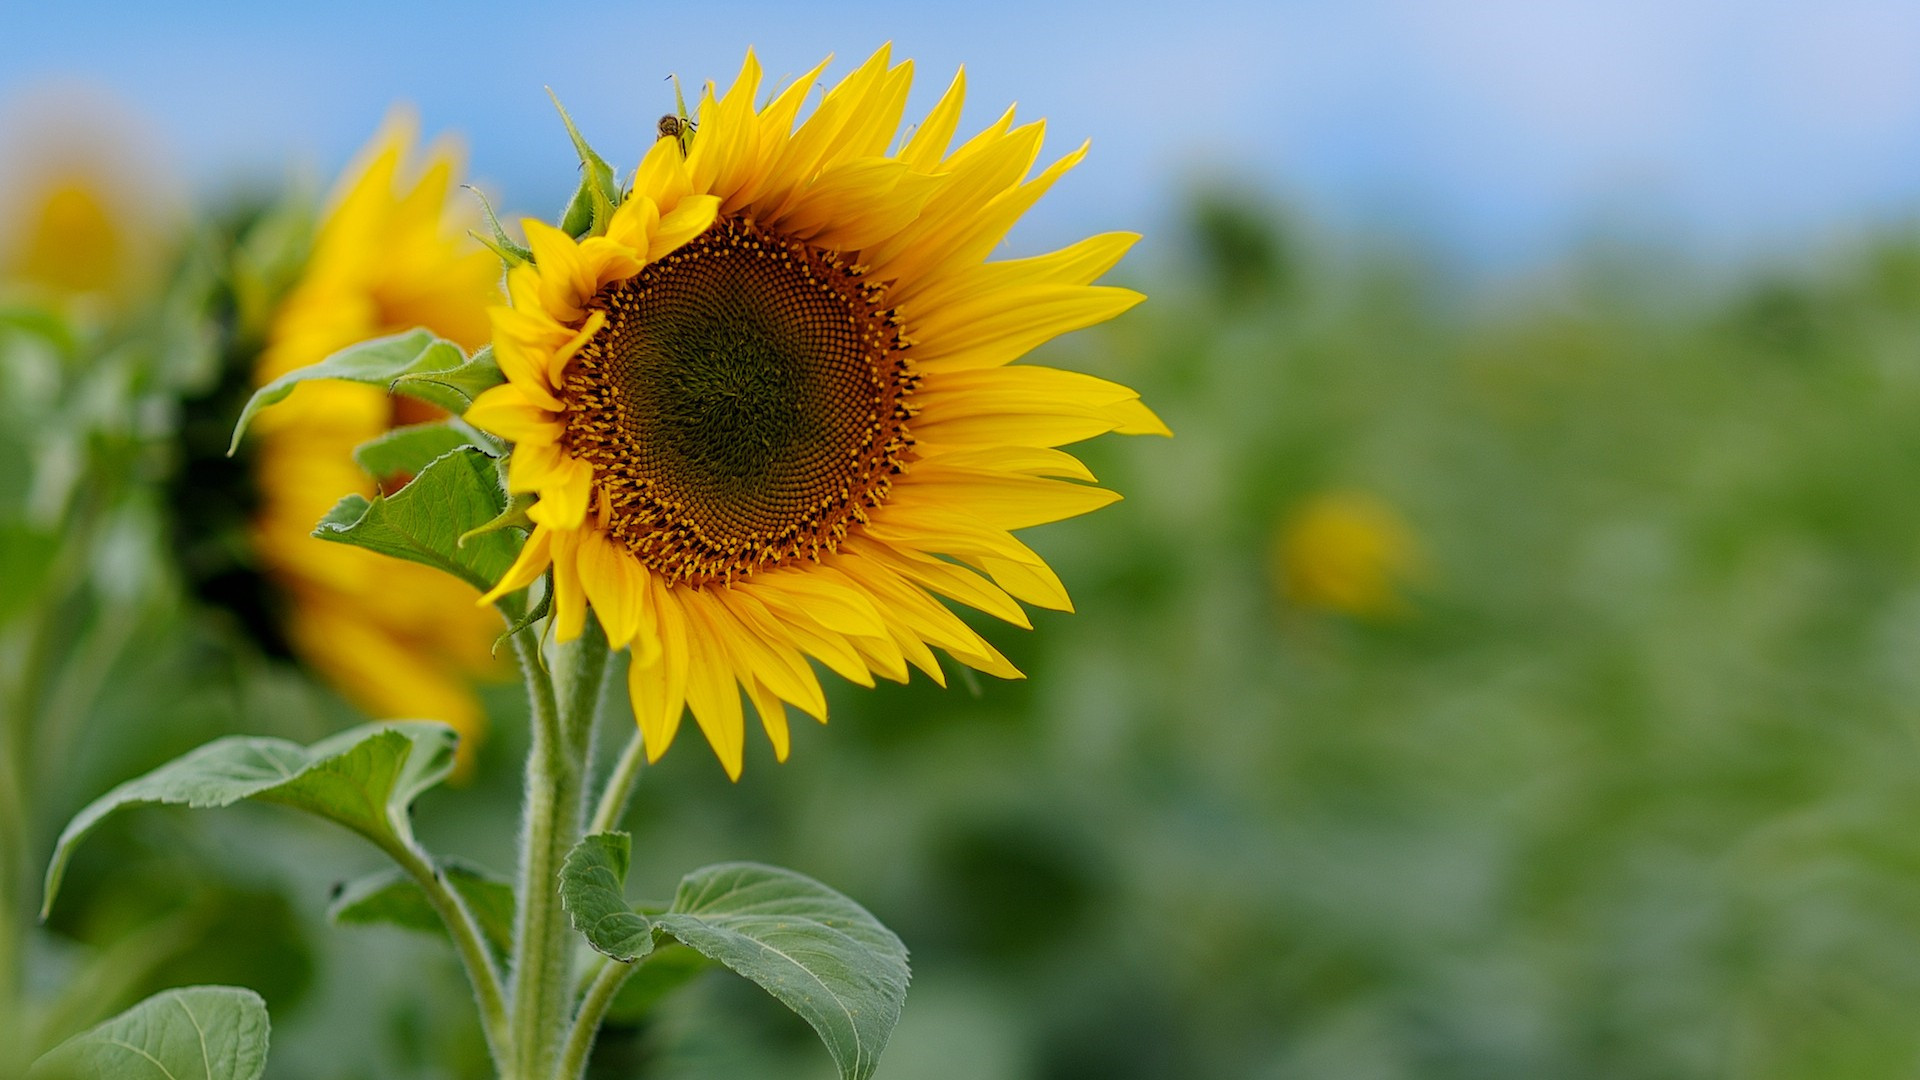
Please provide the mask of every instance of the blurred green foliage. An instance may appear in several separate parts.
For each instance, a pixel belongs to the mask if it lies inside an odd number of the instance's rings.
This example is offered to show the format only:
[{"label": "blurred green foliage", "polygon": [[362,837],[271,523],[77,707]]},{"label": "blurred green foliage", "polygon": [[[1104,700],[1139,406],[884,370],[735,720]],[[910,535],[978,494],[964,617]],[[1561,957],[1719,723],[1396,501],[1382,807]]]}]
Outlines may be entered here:
[{"label": "blurred green foliage", "polygon": [[[1151,303],[1035,357],[1138,386],[1177,438],[1096,441],[1086,456],[1125,503],[1033,534],[1075,594],[1077,614],[1036,613],[1036,629],[984,628],[1030,679],[833,689],[833,725],[797,727],[788,765],[757,742],[736,786],[693,738],[644,773],[634,808],[632,895],[666,900],[683,868],[734,858],[787,864],[859,899],[913,948],[914,984],[879,1077],[1056,1080],[1184,1077],[1283,1080],[1911,1077],[1920,1063],[1920,396],[1920,235],[1905,233],[1734,273],[1703,270],[1659,252],[1597,251],[1527,280],[1469,291],[1420,258],[1319,240],[1241,198],[1199,197],[1186,247],[1133,268]],[[195,816],[155,810],[116,824],[80,855],[46,950],[107,949],[172,916],[218,944],[183,950],[137,989],[215,979],[259,987],[275,1014],[271,1078],[483,1077],[485,1060],[451,953],[428,935],[323,924],[331,887],[377,865],[351,838],[265,809]],[[171,626],[117,662],[42,830],[115,782],[227,730],[310,738],[349,722],[344,709],[183,600]],[[830,1077],[833,1066],[804,1024],[740,979],[708,972],[681,998],[624,1011],[595,1054],[599,1078]],[[1368,491],[1403,516],[1430,564],[1403,617],[1363,620],[1291,607],[1275,586],[1273,530],[1296,505],[1328,490]],[[471,785],[426,796],[416,822],[427,844],[501,870],[511,864],[524,726],[512,688],[493,688],[495,731]],[[607,756],[626,733],[623,694],[608,695]]]}]

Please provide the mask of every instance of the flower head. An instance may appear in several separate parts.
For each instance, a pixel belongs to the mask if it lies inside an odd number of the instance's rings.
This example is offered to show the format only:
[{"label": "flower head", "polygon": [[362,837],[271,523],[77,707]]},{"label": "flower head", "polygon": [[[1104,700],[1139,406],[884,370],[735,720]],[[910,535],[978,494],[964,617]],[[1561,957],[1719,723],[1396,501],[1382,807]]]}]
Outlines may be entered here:
[{"label": "flower head", "polygon": [[808,657],[856,683],[906,679],[911,666],[944,683],[935,648],[978,670],[1013,679],[1020,672],[935,597],[943,597],[1028,627],[1020,602],[1069,609],[1059,578],[1010,531],[1081,514],[1117,500],[1060,446],[1108,432],[1168,433],[1130,388],[1086,375],[1011,362],[1052,337],[1117,316],[1143,298],[1132,290],[1092,285],[1138,238],[1107,233],[1039,258],[986,262],[1015,221],[1084,155],[1084,147],[1033,174],[1044,125],[1015,125],[1011,109],[986,131],[951,147],[965,90],[963,73],[903,146],[893,150],[913,71],[882,48],[795,124],[820,68],[760,102],[761,70],[752,53],[724,96],[707,87],[689,146],[669,134],[652,144],[619,206],[579,239],[534,220],[524,223],[533,261],[509,272],[510,306],[493,309],[494,352],[508,382],[477,399],[465,418],[514,442],[508,487],[539,495],[526,548],[491,596],[523,587],[552,567],[557,635],[580,635],[590,606],[615,647],[632,646],[630,691],[650,760],[665,752],[688,708],[731,777],[742,769],[746,694],[781,760],[789,750],[786,703],[824,721],[826,701]]}]

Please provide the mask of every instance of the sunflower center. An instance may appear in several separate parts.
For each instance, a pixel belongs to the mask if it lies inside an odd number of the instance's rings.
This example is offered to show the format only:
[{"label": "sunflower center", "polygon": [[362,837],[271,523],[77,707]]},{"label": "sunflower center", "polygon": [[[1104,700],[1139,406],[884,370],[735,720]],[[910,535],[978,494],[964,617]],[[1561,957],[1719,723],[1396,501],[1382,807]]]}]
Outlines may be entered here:
[{"label": "sunflower center", "polygon": [[579,351],[562,382],[569,452],[594,464],[604,527],[651,568],[673,580],[705,585],[829,551],[882,500],[912,455],[906,427],[914,385],[897,316],[884,306],[884,290],[834,254],[734,218],[717,223],[700,237],[595,296],[587,307],[605,312],[605,326]]}]

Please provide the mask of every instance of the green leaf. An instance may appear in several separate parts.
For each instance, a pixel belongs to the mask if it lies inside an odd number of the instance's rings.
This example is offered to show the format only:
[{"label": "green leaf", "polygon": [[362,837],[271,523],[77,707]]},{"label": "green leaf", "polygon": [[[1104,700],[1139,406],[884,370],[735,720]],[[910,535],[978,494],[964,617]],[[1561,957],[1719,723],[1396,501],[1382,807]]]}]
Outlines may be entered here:
[{"label": "green leaf", "polygon": [[524,538],[509,530],[474,531],[497,518],[508,507],[494,460],[479,449],[461,446],[426,465],[409,483],[391,495],[379,495],[370,501],[356,494],[342,499],[316,527],[314,535],[320,539],[344,543],[433,567],[460,578],[484,593],[510,569]]},{"label": "green leaf", "polygon": [[613,169],[586,141],[557,97],[549,87],[548,92],[561,116],[581,163],[581,174],[579,186],[563,212],[560,228],[569,235],[578,238],[586,234],[600,235],[604,233],[613,210],[620,200],[620,188]]},{"label": "green leaf", "polygon": [[[396,868],[363,877],[345,886],[328,909],[328,919],[339,925],[366,925],[387,924],[430,933],[445,934],[445,926],[416,882]],[[438,861],[437,870],[464,900],[497,957],[504,958],[511,953],[515,902],[512,883],[484,868],[457,858]]]},{"label": "green leaf", "polygon": [[390,430],[356,447],[353,454],[355,462],[372,477],[383,480],[397,476],[410,477],[419,473],[431,462],[449,452],[473,444],[469,436],[446,422],[442,421],[404,426]]},{"label": "green leaf", "polygon": [[445,368],[423,366],[406,372],[396,377],[389,386],[390,392],[429,402],[457,416],[462,414],[481,393],[505,382],[505,377],[494,360],[490,346],[485,346],[456,365]]},{"label": "green leaf", "polygon": [[630,836],[623,832],[591,834],[577,843],[567,855],[560,872],[560,895],[574,929],[582,934],[594,949],[623,964],[643,957],[653,950],[653,926],[646,917],[634,911],[624,898],[624,885],[630,862]]},{"label": "green leaf", "polygon": [[153,996],[121,1014],[60,1044],[41,1058],[29,1069],[28,1080],[259,1080],[265,1070],[270,1028],[265,1002],[252,991],[234,987],[204,986],[171,990]]},{"label": "green leaf", "polygon": [[478,393],[505,380],[486,348],[467,358],[458,345],[437,337],[427,329],[414,330],[349,346],[319,362],[282,375],[254,393],[242,411],[231,440],[229,454],[233,453],[257,412],[286,399],[303,381],[334,379],[373,385],[431,403],[457,415],[463,412]]},{"label": "green leaf", "polygon": [[166,804],[199,808],[222,807],[247,799],[285,805],[341,823],[388,851],[408,842],[407,808],[420,793],[444,779],[452,769],[457,734],[443,724],[411,723],[362,725],[306,747],[276,738],[233,736],[211,742],[147,774],[121,784],[79,811],[59,837],[46,876],[42,918],[49,914],[67,866],[79,842],[113,812],[132,806]]},{"label": "green leaf", "polygon": [[682,880],[669,912],[653,917],[653,926],[761,986],[812,1025],[827,1046],[845,1080],[865,1080],[870,1077],[900,1015],[910,975],[906,950],[898,938],[864,909],[840,893],[793,871],[751,863],[728,863],[697,870]]}]

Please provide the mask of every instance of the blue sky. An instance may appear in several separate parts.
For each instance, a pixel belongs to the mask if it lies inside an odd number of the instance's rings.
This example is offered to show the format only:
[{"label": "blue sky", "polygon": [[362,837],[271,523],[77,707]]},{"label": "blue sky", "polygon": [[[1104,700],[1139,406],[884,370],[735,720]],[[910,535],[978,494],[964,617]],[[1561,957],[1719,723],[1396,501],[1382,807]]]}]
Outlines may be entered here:
[{"label": "blue sky", "polygon": [[551,84],[607,156],[634,161],[672,95],[664,75],[729,80],[750,43],[773,75],[801,72],[829,51],[842,72],[885,39],[918,64],[915,112],[929,105],[961,62],[969,67],[971,126],[987,123],[1009,102],[1049,121],[1050,147],[1063,152],[1090,138],[1094,153],[1017,234],[1016,247],[1037,250],[1096,228],[1137,228],[1165,238],[1180,191],[1205,176],[1259,188],[1346,231],[1407,233],[1471,265],[1507,269],[1547,258],[1609,227],[1654,230],[1702,252],[1739,254],[1788,247],[1920,208],[1920,3],[1874,0],[1808,3],[1617,0],[1384,0],[1257,4],[1199,0],[1154,6],[973,0],[965,5],[728,3],[573,6],[571,19],[489,0],[453,7],[342,2],[317,9],[262,4],[14,5],[0,17],[0,101],[59,82],[94,82],[129,102],[186,177],[201,186],[232,172],[329,174],[347,160],[395,100],[416,105],[428,130],[459,129],[469,142],[473,170],[514,209],[551,212],[572,184],[569,152],[541,87]]}]

